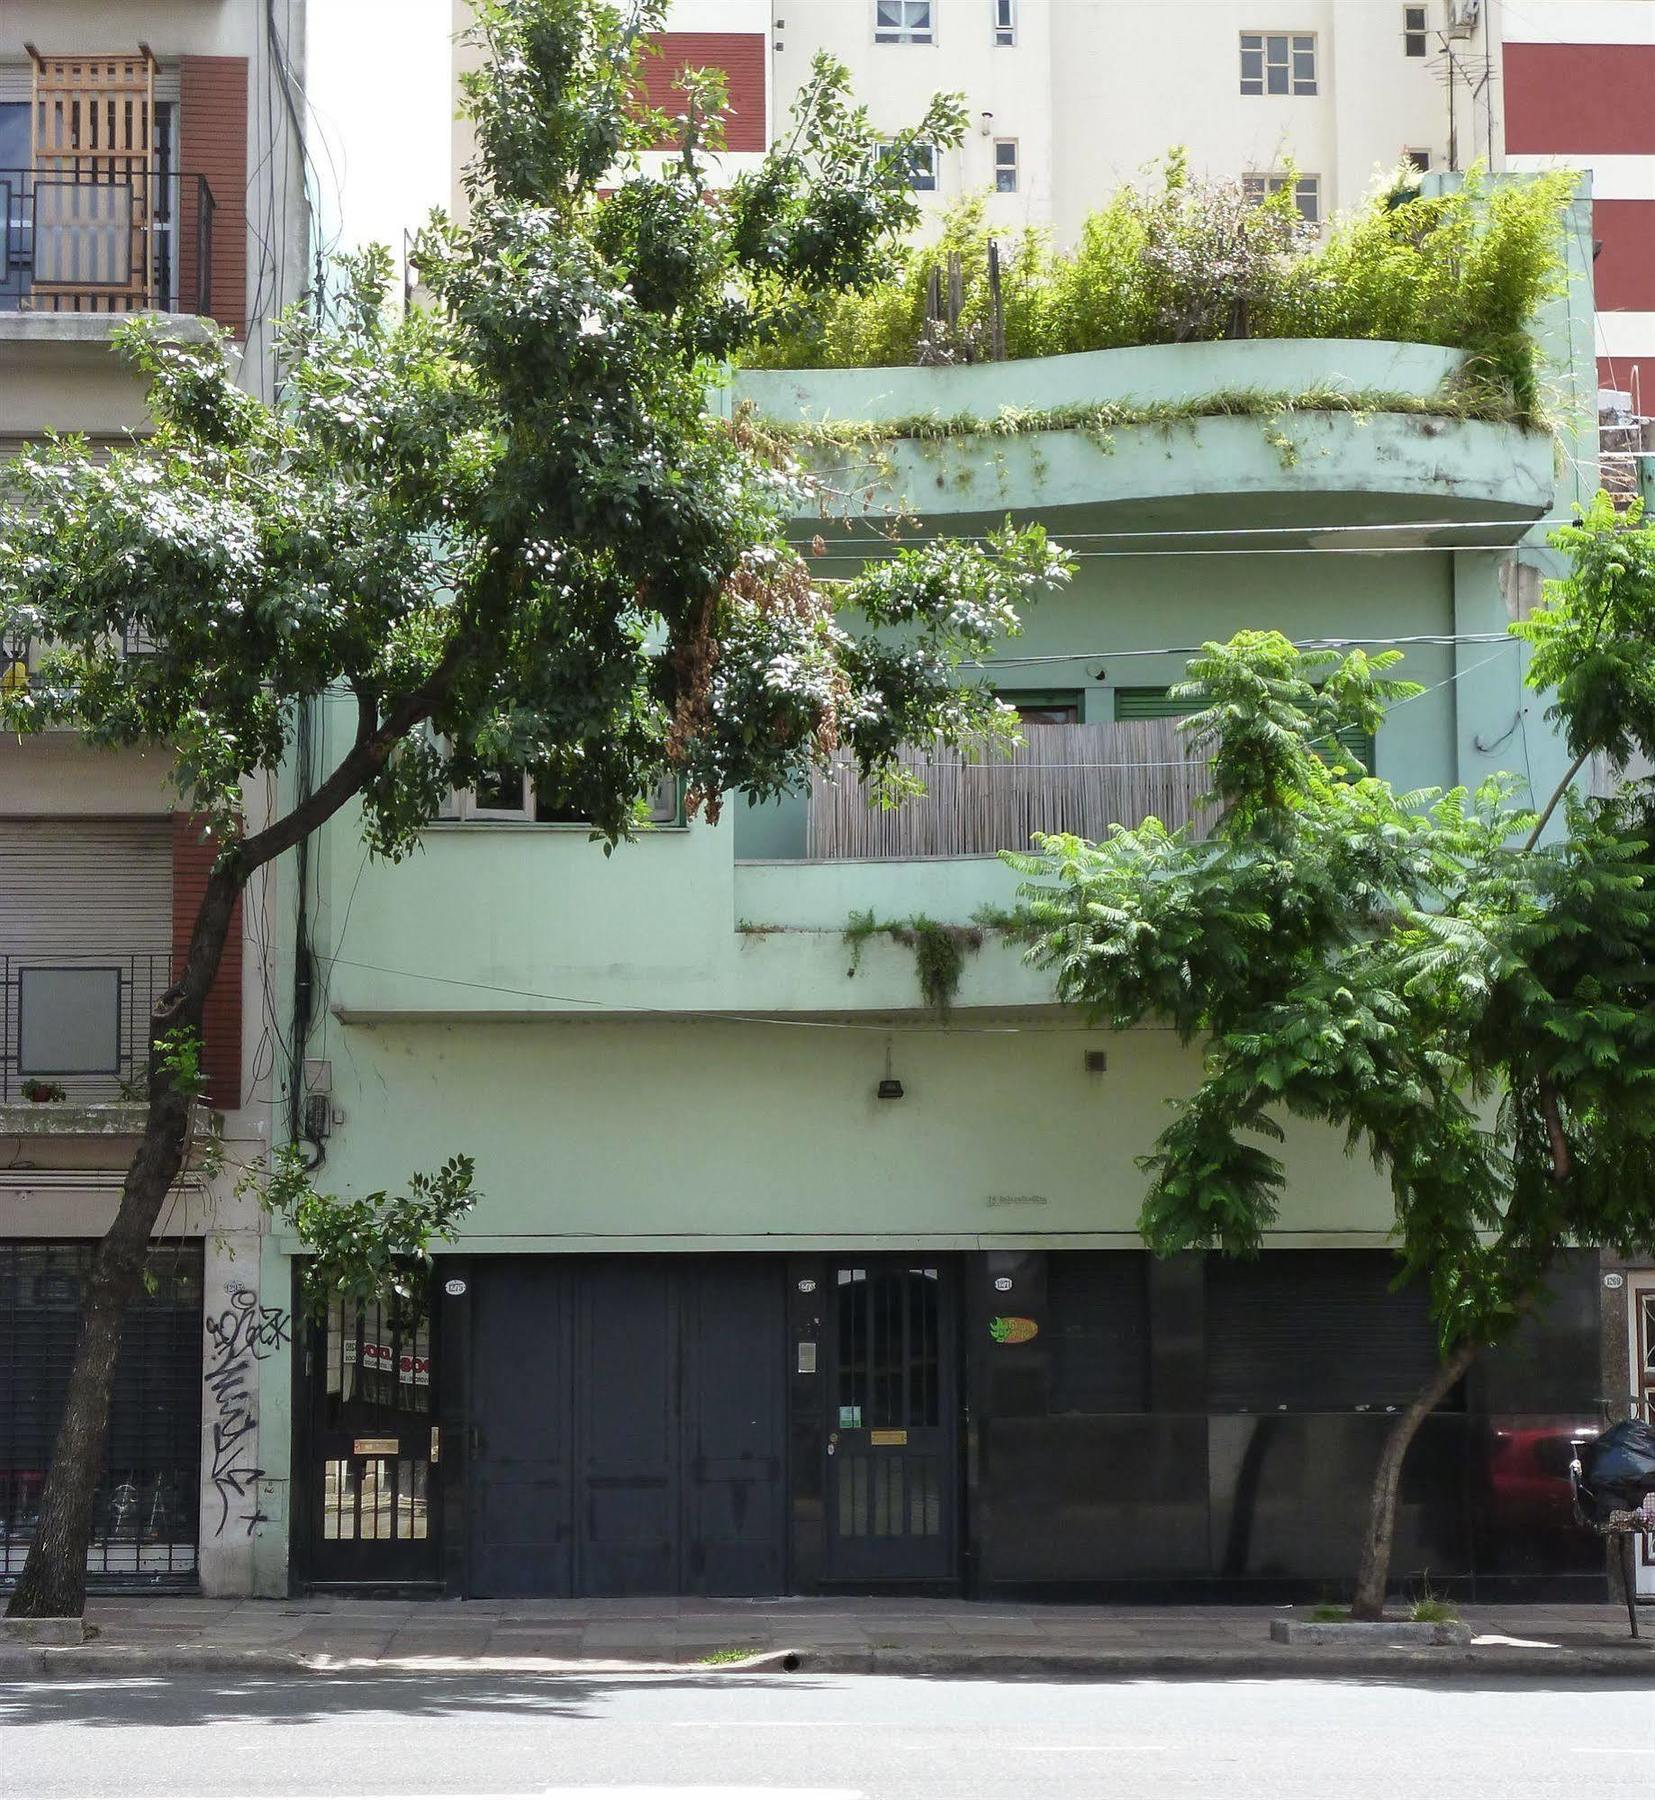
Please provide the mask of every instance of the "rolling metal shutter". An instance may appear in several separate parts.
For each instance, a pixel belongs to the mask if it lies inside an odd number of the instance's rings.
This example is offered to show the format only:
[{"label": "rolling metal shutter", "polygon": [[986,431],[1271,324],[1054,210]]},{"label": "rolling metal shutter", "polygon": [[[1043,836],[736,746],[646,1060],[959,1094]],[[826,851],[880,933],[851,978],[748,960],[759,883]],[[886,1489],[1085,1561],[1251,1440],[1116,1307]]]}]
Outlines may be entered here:
[{"label": "rolling metal shutter", "polygon": [[1047,1309],[1051,1350],[1050,1413],[1106,1414],[1147,1410],[1149,1388],[1149,1328],[1146,1279],[1149,1255],[1130,1251],[1081,1252],[1053,1252],[1047,1266]]},{"label": "rolling metal shutter", "polygon": [[14,957],[81,956],[108,951],[122,954],[171,954],[171,821],[166,817],[0,819],[0,953]]},{"label": "rolling metal shutter", "polygon": [[1388,1251],[1306,1251],[1268,1251],[1253,1262],[1210,1256],[1206,1260],[1207,1406],[1213,1412],[1381,1411],[1408,1403],[1439,1365],[1437,1343],[1425,1293],[1419,1283],[1393,1292],[1398,1259]]},{"label": "rolling metal shutter", "polygon": [[[122,1586],[187,1585],[194,1579],[199,1509],[203,1243],[196,1239],[155,1243],[148,1264],[154,1287],[141,1293],[127,1314],[116,1373],[104,1473],[96,1493],[88,1578]],[[20,1572],[33,1534],[41,1488],[59,1422],[79,1328],[80,1297],[96,1247],[92,1240],[57,1241],[0,1241],[0,1582]]]},{"label": "rolling metal shutter", "polygon": [[170,820],[163,817],[112,819],[0,819],[0,1102],[16,1101],[30,1080],[47,1080],[80,1103],[112,1100],[143,1069],[151,1008],[171,981],[173,876]]}]

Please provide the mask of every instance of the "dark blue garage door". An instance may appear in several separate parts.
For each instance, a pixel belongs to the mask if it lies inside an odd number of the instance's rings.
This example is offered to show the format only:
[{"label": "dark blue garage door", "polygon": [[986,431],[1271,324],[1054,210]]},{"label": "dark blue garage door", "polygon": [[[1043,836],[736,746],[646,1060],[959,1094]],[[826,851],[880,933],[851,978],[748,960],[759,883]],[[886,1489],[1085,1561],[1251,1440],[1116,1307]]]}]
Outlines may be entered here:
[{"label": "dark blue garage door", "polygon": [[466,1590],[477,1596],[744,1595],[782,1592],[785,1584],[785,1335],[782,1263],[763,1257],[661,1258],[643,1257],[482,1259],[471,1264]]}]

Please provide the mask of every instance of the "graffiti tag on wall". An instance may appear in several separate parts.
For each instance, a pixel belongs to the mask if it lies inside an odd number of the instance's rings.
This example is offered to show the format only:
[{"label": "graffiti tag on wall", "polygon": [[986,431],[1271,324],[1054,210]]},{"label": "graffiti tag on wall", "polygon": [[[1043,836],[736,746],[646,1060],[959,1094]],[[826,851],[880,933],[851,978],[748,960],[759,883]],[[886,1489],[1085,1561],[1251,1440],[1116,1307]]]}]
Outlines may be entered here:
[{"label": "graffiti tag on wall", "polygon": [[257,1484],[265,1471],[254,1462],[258,1421],[256,1409],[257,1365],[291,1342],[291,1316],[276,1307],[260,1306],[256,1293],[237,1281],[226,1287],[226,1310],[204,1321],[210,1349],[204,1381],[216,1412],[211,1427],[211,1473],[221,1510],[214,1536],[222,1536],[230,1521],[232,1505],[247,1507],[237,1515],[250,1537],[266,1516],[258,1508]]}]

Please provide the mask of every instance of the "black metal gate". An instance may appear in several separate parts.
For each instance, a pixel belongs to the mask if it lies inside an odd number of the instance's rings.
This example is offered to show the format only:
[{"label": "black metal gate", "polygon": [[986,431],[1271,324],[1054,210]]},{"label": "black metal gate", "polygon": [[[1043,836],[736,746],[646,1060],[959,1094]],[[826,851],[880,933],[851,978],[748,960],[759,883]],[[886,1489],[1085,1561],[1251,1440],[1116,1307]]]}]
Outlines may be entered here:
[{"label": "black metal gate", "polygon": [[958,1575],[957,1352],[952,1266],[933,1258],[859,1258],[832,1265],[827,1307],[830,1341],[825,1495],[828,1526],[826,1576],[831,1581],[947,1582]]},{"label": "black metal gate", "polygon": [[371,1586],[423,1585],[436,1581],[439,1571],[438,1489],[432,1473],[442,1451],[435,1404],[436,1342],[430,1294],[405,1307],[389,1308],[335,1298],[323,1323],[312,1328],[309,1346],[311,1395],[309,1577],[313,1583]]},{"label": "black metal gate", "polygon": [[[189,1586],[197,1569],[202,1391],[202,1242],[192,1239],[157,1243],[149,1255],[150,1285],[127,1314],[115,1382],[104,1476],[97,1490],[88,1567],[89,1582],[111,1586]],[[78,1337],[82,1289],[92,1267],[95,1241],[0,1241],[0,1582],[19,1574],[36,1528],[40,1499]]]}]

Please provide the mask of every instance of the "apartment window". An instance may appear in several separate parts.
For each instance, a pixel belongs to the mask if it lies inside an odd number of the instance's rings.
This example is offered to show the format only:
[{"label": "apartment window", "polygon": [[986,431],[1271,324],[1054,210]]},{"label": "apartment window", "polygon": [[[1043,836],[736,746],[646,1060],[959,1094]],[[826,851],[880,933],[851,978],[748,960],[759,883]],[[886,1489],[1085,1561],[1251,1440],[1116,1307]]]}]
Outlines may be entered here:
[{"label": "apartment window", "polygon": [[[585,825],[590,822],[574,809],[558,806],[550,796],[537,795],[534,784],[520,768],[507,765],[485,773],[470,790],[456,790],[437,816],[444,822],[569,824]],[[646,795],[648,822],[657,826],[680,826],[685,823],[679,782],[675,776],[667,775]]]},{"label": "apartment window", "polygon": [[908,166],[909,184],[915,192],[935,192],[938,188],[938,154],[936,145],[928,143],[910,143],[902,153],[894,142],[885,142],[880,147],[881,158],[895,158],[900,154],[904,154]]},{"label": "apartment window", "polygon": [[997,47],[1013,47],[1016,42],[1016,27],[1015,0],[994,0],[994,42]]},{"label": "apartment window", "polygon": [[1081,722],[1081,695],[1074,691],[1051,692],[1002,691],[996,697],[1002,705],[1009,706],[1016,714],[1020,726],[1074,725]]},{"label": "apartment window", "polygon": [[934,42],[933,0],[875,0],[875,43],[907,43],[928,44]]},{"label": "apartment window", "polygon": [[1296,207],[1305,224],[1315,226],[1321,223],[1320,190],[1319,175],[1247,173],[1242,178],[1244,191],[1249,199],[1258,202],[1291,186]]},{"label": "apartment window", "polygon": [[1428,172],[1431,167],[1431,152],[1427,149],[1416,149],[1405,149],[1404,159],[1407,164],[1416,170],[1422,172]]},{"label": "apartment window", "polygon": [[1425,58],[1428,51],[1427,28],[1427,9],[1425,5],[1404,6],[1404,43],[1405,55],[1409,58]]},{"label": "apartment window", "polygon": [[1316,40],[1314,34],[1242,33],[1240,37],[1241,78],[1240,90],[1243,95],[1313,95],[1317,93],[1316,66]]},{"label": "apartment window", "polygon": [[1018,141],[1011,139],[995,140],[994,149],[995,188],[998,193],[1013,194],[1018,191],[1019,181]]}]

